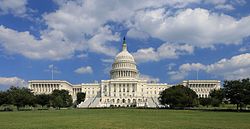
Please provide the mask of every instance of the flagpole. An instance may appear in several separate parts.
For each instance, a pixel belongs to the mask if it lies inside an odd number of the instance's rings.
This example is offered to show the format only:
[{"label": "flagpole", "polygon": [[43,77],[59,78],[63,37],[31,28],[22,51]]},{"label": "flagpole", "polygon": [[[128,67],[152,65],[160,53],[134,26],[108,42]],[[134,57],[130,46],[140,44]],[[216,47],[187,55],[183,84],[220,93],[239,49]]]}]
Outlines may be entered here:
[{"label": "flagpole", "polygon": [[52,64],[52,72],[51,70],[52,74],[52,81],[53,79],[53,68],[54,66]]},{"label": "flagpole", "polygon": [[197,71],[196,76],[196,80],[198,80],[199,72],[198,74],[199,70],[197,68],[197,70],[196,73]]}]

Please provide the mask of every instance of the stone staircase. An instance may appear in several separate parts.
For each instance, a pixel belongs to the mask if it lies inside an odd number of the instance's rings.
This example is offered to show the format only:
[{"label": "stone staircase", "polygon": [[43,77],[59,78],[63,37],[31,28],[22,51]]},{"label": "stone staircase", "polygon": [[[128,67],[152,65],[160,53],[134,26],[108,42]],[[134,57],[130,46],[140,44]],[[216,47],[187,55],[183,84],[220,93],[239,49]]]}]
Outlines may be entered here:
[{"label": "stone staircase", "polygon": [[82,102],[76,106],[79,108],[88,108],[91,103],[91,101],[92,103],[95,98],[86,98],[84,102]]},{"label": "stone staircase", "polygon": [[94,107],[98,107],[101,99],[102,98],[96,97],[95,98],[90,104],[89,107],[93,108]]},{"label": "stone staircase", "polygon": [[147,100],[148,104],[147,102],[147,107],[152,108],[156,108],[157,106],[152,97],[147,99],[148,101]]},{"label": "stone staircase", "polygon": [[156,104],[158,108],[162,108],[166,106],[162,105],[158,99],[159,98],[152,98],[153,100]]}]

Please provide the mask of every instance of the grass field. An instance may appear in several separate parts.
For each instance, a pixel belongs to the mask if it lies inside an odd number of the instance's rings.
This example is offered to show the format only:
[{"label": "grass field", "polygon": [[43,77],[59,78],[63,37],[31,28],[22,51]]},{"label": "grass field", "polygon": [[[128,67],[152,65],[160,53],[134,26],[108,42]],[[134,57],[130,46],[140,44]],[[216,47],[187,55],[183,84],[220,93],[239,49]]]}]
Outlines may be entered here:
[{"label": "grass field", "polygon": [[139,128],[151,129],[155,128],[160,129],[166,128],[179,129],[199,129],[206,128],[212,129],[216,128],[241,129],[250,129],[250,113],[226,112],[199,111],[183,110],[168,110],[146,109],[74,109],[70,110],[59,110],[37,111],[30,111],[8,112],[0,112],[0,129],[52,129],[56,128],[61,129],[89,129],[93,128],[97,129],[104,128],[124,128],[128,129]]}]

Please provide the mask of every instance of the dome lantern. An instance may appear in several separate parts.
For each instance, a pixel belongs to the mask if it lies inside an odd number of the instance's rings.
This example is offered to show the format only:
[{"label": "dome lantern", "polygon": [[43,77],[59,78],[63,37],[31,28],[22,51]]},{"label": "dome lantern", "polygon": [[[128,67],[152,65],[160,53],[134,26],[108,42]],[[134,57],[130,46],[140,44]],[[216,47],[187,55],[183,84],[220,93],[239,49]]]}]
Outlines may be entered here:
[{"label": "dome lantern", "polygon": [[125,37],[124,35],[122,47],[122,51],[127,51],[127,46],[126,42]]}]

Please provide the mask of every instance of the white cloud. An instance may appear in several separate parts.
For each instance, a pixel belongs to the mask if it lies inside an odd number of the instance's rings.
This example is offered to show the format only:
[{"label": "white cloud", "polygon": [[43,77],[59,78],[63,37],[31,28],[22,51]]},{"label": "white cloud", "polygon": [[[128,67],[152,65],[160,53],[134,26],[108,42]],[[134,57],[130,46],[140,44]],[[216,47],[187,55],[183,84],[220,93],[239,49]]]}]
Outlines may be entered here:
[{"label": "white cloud", "polygon": [[158,38],[164,41],[168,41],[176,43],[187,43],[194,46],[203,47],[212,47],[216,44],[240,44],[244,38],[250,36],[250,26],[248,25],[250,22],[250,16],[244,17],[237,19],[225,14],[221,14],[209,11],[205,9],[198,8],[194,9],[185,9],[182,11],[177,11],[177,13],[171,15],[163,8],[159,8],[154,10],[144,10],[138,11],[134,19],[133,28],[143,31],[153,37]]},{"label": "white cloud", "polygon": [[83,53],[76,56],[78,58],[83,58],[83,59],[88,57],[88,54]]},{"label": "white cloud", "polygon": [[93,72],[92,67],[90,66],[83,66],[81,67],[76,69],[74,72],[80,74],[92,74]]},{"label": "white cloud", "polygon": [[28,58],[33,59],[40,59],[59,60],[71,58],[75,53],[77,51],[88,51],[103,54],[110,56],[114,56],[117,52],[117,49],[108,44],[112,41],[119,41],[119,33],[112,34],[108,27],[104,27],[97,31],[95,35],[87,41],[83,41],[73,42],[64,37],[64,34],[58,31],[52,31],[46,32],[44,31],[41,37],[41,39],[37,39],[32,35],[28,32],[19,32],[5,27],[0,24],[0,44],[8,54],[20,54]]},{"label": "white cloud", "polygon": [[112,31],[108,28],[110,27],[106,26],[102,28],[100,28],[100,29],[88,42],[88,47],[89,51],[96,52],[94,53],[99,53],[111,56],[115,56],[115,55],[118,51],[117,49],[109,44],[109,42],[114,41],[118,41],[120,40],[119,35],[118,33],[112,34]]},{"label": "white cloud", "polygon": [[112,58],[108,58],[106,59],[101,59],[102,62],[106,63],[110,63],[110,64],[114,62],[114,59]]},{"label": "white cloud", "polygon": [[100,60],[104,63],[101,64],[104,66],[103,72],[105,73],[103,74],[110,75],[110,71],[112,68],[112,63],[114,62],[114,58],[108,58],[104,59],[102,59]]},{"label": "white cloud", "polygon": [[150,36],[146,33],[142,31],[137,30],[133,28],[131,29],[127,32],[127,37],[141,39],[148,39],[149,37]]},{"label": "white cloud", "polygon": [[250,52],[250,43],[246,43],[248,44],[243,46],[239,49],[239,52]]},{"label": "white cloud", "polygon": [[138,52],[133,53],[134,56],[136,61],[139,62],[157,61],[164,59],[171,59],[178,58],[180,55],[191,54],[193,53],[193,47],[189,45],[185,44],[179,44],[163,43],[159,48],[155,49],[151,47],[150,48],[140,49],[136,51]]},{"label": "white cloud", "polygon": [[206,71],[209,73],[211,73],[222,76],[226,79],[236,79],[250,77],[250,57],[250,53],[245,53],[247,54],[236,55],[238,56],[233,56],[233,57],[229,59],[225,59],[225,58],[213,64],[211,64],[206,67]]},{"label": "white cloud", "polygon": [[205,66],[203,64],[197,63],[193,63],[189,64],[184,64],[179,67],[179,70],[184,71],[190,71],[197,70],[201,70],[205,69]]},{"label": "white cloud", "polygon": [[171,63],[167,65],[167,69],[170,70],[172,70],[174,66],[175,68],[176,64],[175,63]]},{"label": "white cloud", "polygon": [[151,48],[140,49],[136,51],[138,52],[133,53],[134,59],[135,57],[136,62],[141,62],[154,61],[158,61],[159,59],[158,60],[158,55],[154,48],[150,47]]},{"label": "white cloud", "polygon": [[24,87],[28,87],[26,86],[28,85],[26,81],[20,78],[16,77],[0,77],[0,89],[7,89],[12,86]]},{"label": "white cloud", "polygon": [[10,13],[16,16],[20,16],[25,15],[26,11],[27,11],[26,6],[28,2],[26,1],[28,0],[0,0],[0,14],[5,14]]},{"label": "white cloud", "polygon": [[55,60],[66,59],[72,57],[74,53],[73,53],[76,48],[77,50],[77,46],[73,44],[66,42],[61,41],[62,35],[60,35],[60,33],[54,31],[42,36],[40,40],[35,38],[35,37],[28,32],[19,32],[5,27],[1,25],[0,28],[0,44],[8,54],[20,54],[26,57],[33,59],[48,59]]},{"label": "white cloud", "polygon": [[183,64],[179,67],[178,71],[169,71],[168,74],[170,77],[170,79],[175,80],[181,80],[185,78],[185,77],[189,75],[187,74],[192,71],[203,70],[205,69],[205,66],[203,64],[197,63],[190,63],[192,64],[186,63],[188,64]]},{"label": "white cloud", "polygon": [[[83,53],[92,52],[102,54],[109,56],[114,56],[117,52],[117,50],[111,42],[117,42],[120,38],[120,34],[118,33],[109,26],[110,22],[121,24],[129,29],[128,34],[129,37],[144,39],[151,37],[157,38],[167,42],[180,43],[187,43],[193,46],[208,47],[218,43],[229,44],[237,44],[241,42],[242,38],[249,36],[249,29],[248,25],[250,18],[248,17],[244,17],[238,20],[225,14],[212,13],[204,9],[185,9],[186,6],[195,3],[206,3],[202,0],[187,0],[183,1],[175,0],[160,0],[156,2],[149,0],[140,0],[136,1],[132,0],[120,1],[112,0],[108,1],[96,0],[79,0],[75,1],[59,0],[53,0],[59,5],[56,11],[47,13],[42,15],[42,20],[47,27],[46,29],[40,31],[41,37],[36,37],[27,31],[21,32],[2,26],[0,26],[0,44],[8,54],[20,54],[31,59],[39,59],[60,60],[74,57],[77,52]],[[24,10],[16,12],[25,13],[26,11],[27,0],[4,0],[5,4],[1,4],[0,7],[3,10],[8,10],[13,7],[14,10]],[[172,10],[173,8],[178,10],[175,12],[166,11],[166,9]],[[164,57],[174,57],[171,55],[162,55]],[[220,2],[220,4],[225,4],[225,2]],[[152,51],[150,47],[147,51]],[[160,59],[151,59],[155,61]],[[12,2],[16,4],[9,4]],[[157,54],[157,50],[154,50]]]},{"label": "white cloud", "polygon": [[222,77],[225,79],[240,79],[250,77],[250,53],[245,53],[247,54],[236,55],[229,59],[224,59],[226,58],[219,60],[219,61],[212,64],[206,65],[198,63],[192,63],[182,64],[177,71],[171,71],[167,73],[169,74],[171,79],[175,80],[179,80],[184,79],[187,75],[188,77],[189,72],[198,70],[202,70],[210,74],[211,74]]},{"label": "white cloud", "polygon": [[155,83],[160,81],[160,79],[155,77],[149,76],[151,75],[140,74],[140,78],[146,80],[148,81],[146,82],[154,82]]},{"label": "white cloud", "polygon": [[[136,11],[147,8],[157,8],[159,7],[176,5],[180,6],[184,6],[190,3],[194,3],[200,0],[189,0],[184,2],[176,1],[177,0],[169,1],[161,0],[156,2],[149,0],[145,0],[135,1],[131,0],[125,1],[120,1],[112,0],[108,2],[107,1],[93,0],[89,0],[85,1],[81,0],[73,1],[57,0],[53,0],[59,5],[59,9],[54,12],[46,14],[43,16],[45,23],[48,27],[45,33],[52,30],[57,32],[64,37],[60,40],[65,42],[65,40],[71,44],[75,44],[71,52],[64,54],[68,56],[61,56],[64,57],[72,57],[77,48],[83,50],[107,55],[108,56],[113,56],[117,53],[117,49],[113,47],[113,45],[109,42],[117,42],[119,39],[119,33],[113,32],[110,30],[112,29],[106,24],[111,21],[117,23],[121,23],[124,25],[128,24],[133,17]],[[78,42],[82,42],[82,44],[77,44]]]},{"label": "white cloud", "polygon": [[214,4],[215,5],[220,4],[224,4],[228,1],[226,0],[204,0],[205,3],[210,4]]},{"label": "white cloud", "polygon": [[227,10],[234,10],[235,9],[232,5],[228,4],[222,5],[223,4],[215,6],[216,9]]}]

